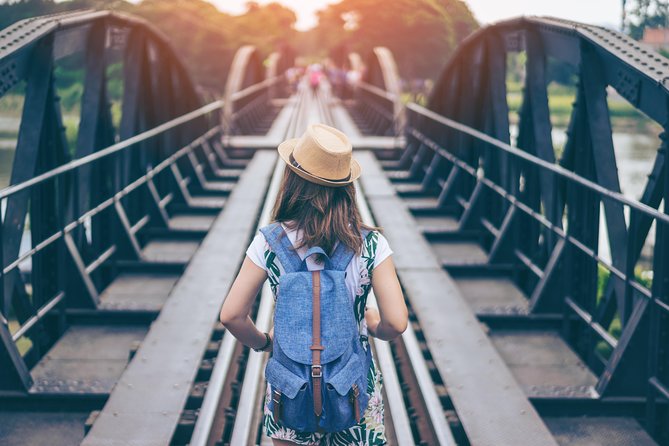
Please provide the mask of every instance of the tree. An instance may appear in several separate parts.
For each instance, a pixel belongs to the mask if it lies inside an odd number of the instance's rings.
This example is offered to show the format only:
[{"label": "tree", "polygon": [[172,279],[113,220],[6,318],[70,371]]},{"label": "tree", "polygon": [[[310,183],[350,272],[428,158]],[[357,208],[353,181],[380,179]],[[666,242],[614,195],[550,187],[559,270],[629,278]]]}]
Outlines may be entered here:
[{"label": "tree", "polygon": [[628,0],[623,2],[624,15],[626,18],[623,24],[624,30],[629,32],[630,36],[638,40],[642,38],[646,28],[661,28],[669,26],[669,3],[665,0]]},{"label": "tree", "polygon": [[319,13],[319,22],[316,35],[320,47],[325,51],[341,45],[345,45],[364,56],[376,46],[386,46],[394,53],[401,75],[405,78],[436,78],[445,61],[460,41],[478,26],[467,6],[461,0],[395,0],[391,2],[384,0],[343,0],[339,3],[331,5]]},{"label": "tree", "polygon": [[277,3],[262,5],[250,2],[244,15],[234,16],[221,12],[210,2],[203,0],[144,0],[136,5],[123,0],[73,0],[57,2],[53,0],[22,0],[0,1],[0,30],[21,19],[77,9],[108,9],[121,10],[145,18],[165,34],[197,83],[202,87],[215,93],[222,93],[234,53],[241,45],[254,44],[265,57],[297,33],[294,28],[296,17],[293,11]]}]

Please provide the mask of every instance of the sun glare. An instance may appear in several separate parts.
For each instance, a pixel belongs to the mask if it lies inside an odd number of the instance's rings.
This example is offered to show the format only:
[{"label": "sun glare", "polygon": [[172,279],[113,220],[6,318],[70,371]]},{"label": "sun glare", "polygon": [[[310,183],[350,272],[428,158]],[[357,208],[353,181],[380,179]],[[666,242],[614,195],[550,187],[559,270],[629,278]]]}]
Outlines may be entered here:
[{"label": "sun glare", "polygon": [[[339,0],[256,0],[260,5],[275,2],[280,3],[293,10],[296,14],[298,18],[296,29],[303,31],[316,26],[317,22],[316,11],[322,9],[329,4],[337,2]],[[242,14],[246,9],[247,0],[211,0],[217,7],[223,11],[235,14]]]}]

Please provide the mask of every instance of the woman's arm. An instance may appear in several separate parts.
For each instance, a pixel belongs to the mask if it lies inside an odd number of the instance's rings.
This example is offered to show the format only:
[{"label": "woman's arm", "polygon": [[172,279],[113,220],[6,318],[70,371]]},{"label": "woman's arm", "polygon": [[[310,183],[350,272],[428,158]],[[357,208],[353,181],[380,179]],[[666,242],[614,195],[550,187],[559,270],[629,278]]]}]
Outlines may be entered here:
[{"label": "woman's arm", "polygon": [[252,348],[259,348],[266,344],[266,336],[256,328],[249,316],[252,305],[267,277],[267,272],[258,266],[247,256],[221,308],[219,319],[228,331],[243,344]]},{"label": "woman's arm", "polygon": [[369,309],[365,314],[368,329],[371,335],[382,340],[390,340],[396,337],[405,331],[408,323],[408,312],[392,259],[390,256],[374,268],[372,276],[372,286],[379,308],[377,312],[376,309]]}]

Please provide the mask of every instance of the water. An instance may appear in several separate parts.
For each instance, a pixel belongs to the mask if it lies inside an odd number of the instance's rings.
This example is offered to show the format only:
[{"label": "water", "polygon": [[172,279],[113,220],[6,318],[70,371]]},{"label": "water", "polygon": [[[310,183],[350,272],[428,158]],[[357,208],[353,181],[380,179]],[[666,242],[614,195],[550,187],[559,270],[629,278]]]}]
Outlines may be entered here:
[{"label": "water", "polygon": [[[634,200],[639,200],[642,195],[660,145],[659,134],[614,132],[612,136],[621,191],[623,195]],[[604,212],[601,208],[599,254],[606,262],[610,262],[610,251],[608,243],[608,236],[605,225]],[[567,138],[565,128],[554,128],[552,132],[553,143],[555,147],[564,147]],[[641,264],[648,266],[648,260],[652,258],[652,249],[654,242],[654,235],[651,231],[642,254]],[[511,126],[512,142],[517,135],[517,126]],[[629,213],[626,207],[625,214],[627,223],[629,223]]]},{"label": "water", "polygon": [[20,123],[20,118],[16,117],[0,116],[0,188],[6,187],[9,183],[11,168],[13,162],[16,143],[16,136]]},{"label": "water", "polygon": [[[658,135],[634,133],[613,132],[613,142],[620,182],[621,192],[630,199],[639,200],[646,184],[648,175],[651,171],[660,143]],[[552,132],[553,143],[555,147],[564,147],[566,139],[566,128],[554,128]],[[517,134],[517,126],[513,125],[511,129],[512,141],[514,141]]]}]

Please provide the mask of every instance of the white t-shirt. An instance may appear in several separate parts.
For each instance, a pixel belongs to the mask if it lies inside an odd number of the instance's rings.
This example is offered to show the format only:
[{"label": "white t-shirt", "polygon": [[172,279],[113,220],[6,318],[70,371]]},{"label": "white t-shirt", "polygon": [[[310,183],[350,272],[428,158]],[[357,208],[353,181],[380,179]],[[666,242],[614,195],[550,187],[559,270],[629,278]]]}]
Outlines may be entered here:
[{"label": "white t-shirt", "polygon": [[[351,296],[360,295],[361,281],[367,277],[367,271],[362,260],[361,255],[354,255],[346,269],[346,277],[345,282]],[[247,256],[259,267],[267,271],[264,253],[270,248],[262,232],[258,232],[251,243],[246,252]],[[393,253],[389,246],[385,237],[379,233],[374,262],[374,268],[377,266]],[[281,224],[293,246],[297,245],[296,241],[301,239],[301,231],[292,230]],[[312,255],[306,262],[308,270],[310,271],[323,269],[324,265],[315,262]],[[303,247],[295,251],[303,260],[309,247]],[[282,274],[284,273],[283,268],[278,261],[277,263]]]}]

